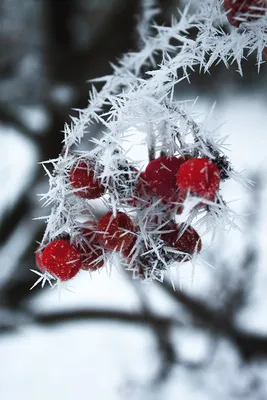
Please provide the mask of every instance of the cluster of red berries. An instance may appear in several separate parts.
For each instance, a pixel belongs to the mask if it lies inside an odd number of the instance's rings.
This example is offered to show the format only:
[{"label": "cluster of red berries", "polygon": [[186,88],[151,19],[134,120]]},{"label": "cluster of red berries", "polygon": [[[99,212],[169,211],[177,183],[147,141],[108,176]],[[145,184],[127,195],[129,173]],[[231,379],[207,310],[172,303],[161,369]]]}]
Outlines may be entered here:
[{"label": "cluster of red berries", "polygon": [[95,229],[96,225],[90,221],[90,228],[88,227],[83,228],[79,236],[79,240],[72,243],[69,236],[67,235],[54,240],[48,244],[43,248],[39,248],[36,253],[36,263],[38,268],[43,272],[48,272],[57,278],[62,281],[66,281],[74,277],[81,269],[93,271],[100,269],[104,264],[104,257],[103,250],[98,242]]},{"label": "cluster of red berries", "polygon": [[[73,227],[70,236],[57,237],[36,251],[36,263],[39,269],[62,281],[66,281],[74,277],[80,270],[95,271],[103,267],[110,254],[114,252],[120,253],[126,265],[140,278],[160,277],[171,263],[191,260],[202,248],[201,238],[194,228],[186,223],[176,224],[175,217],[183,212],[185,201],[190,196],[197,198],[196,212],[205,208],[206,213],[211,212],[210,202],[219,202],[220,196],[217,196],[221,182],[231,176],[231,169],[227,157],[214,147],[208,140],[206,144],[210,159],[202,155],[202,150],[196,148],[189,150],[182,156],[171,156],[163,155],[150,161],[143,172],[139,171],[119,154],[119,150],[114,150],[113,161],[109,169],[110,177],[104,174],[105,169],[96,159],[76,158],[67,174],[69,194],[82,198],[86,207],[86,201],[104,197],[104,201],[110,196],[113,212],[109,211],[97,221]],[[267,0],[224,0],[224,7],[229,23],[238,28],[242,22],[256,21],[266,13]],[[123,211],[130,207],[135,217],[131,218]],[[195,144],[200,143],[193,133]],[[145,221],[144,226],[139,226],[140,221]],[[117,210],[113,210],[115,201]]]},{"label": "cluster of red berries", "polygon": [[[174,157],[162,156],[151,161],[147,166],[145,171],[140,174],[134,169],[124,173],[128,176],[131,172],[132,178],[127,180],[132,184],[135,183],[132,197],[126,199],[129,205],[135,206],[141,202],[149,202],[152,197],[157,197],[168,203],[184,201],[189,192],[193,195],[209,200],[213,201],[216,195],[220,181],[220,173],[216,165],[211,161],[206,158]],[[106,188],[99,178],[95,177],[95,172],[90,162],[86,161],[78,161],[70,171],[69,179],[72,186],[75,190],[73,193],[78,196],[88,199],[94,199],[102,196],[105,192]],[[125,197],[121,189],[123,185],[120,186],[119,194],[122,199]],[[124,187],[128,186],[126,179]]]},{"label": "cluster of red berries", "polygon": [[214,201],[220,184],[220,171],[214,163],[206,158],[172,157],[162,156],[150,162],[147,167],[144,175],[147,183],[154,195],[161,198],[166,202],[175,202],[182,203],[186,198],[188,194],[207,200]]},{"label": "cluster of red berries", "polygon": [[227,17],[230,24],[238,28],[242,22],[254,21],[258,19],[266,13],[267,5],[266,0],[224,0],[224,8],[227,13]]},{"label": "cluster of red berries", "polygon": [[42,249],[38,249],[36,253],[36,263],[38,267],[42,272],[46,271],[57,278],[62,281],[66,281],[74,277],[80,270],[95,271],[103,267],[105,258],[104,256],[106,251],[123,251],[129,247],[134,239],[135,228],[130,218],[124,213],[118,211],[117,216],[113,216],[112,212],[108,212],[97,223],[89,221],[90,227],[84,227],[76,240],[71,243],[70,238],[63,238],[55,239]]},{"label": "cluster of red berries", "polygon": [[[194,253],[199,253],[202,247],[199,235],[191,226],[177,225],[167,219],[163,229],[159,228],[157,235],[151,233],[151,243],[156,243],[156,251],[148,241],[142,240],[137,244],[139,229],[128,215],[118,210],[115,216],[111,211],[106,214],[96,222],[89,222],[83,226],[73,240],[69,237],[55,239],[36,253],[36,264],[42,272],[46,271],[60,280],[65,281],[75,276],[81,269],[92,271],[97,270],[104,266],[105,255],[109,252],[119,252],[131,266],[140,276],[149,277],[156,264],[159,271],[165,270],[168,262],[190,260]],[[154,198],[160,199],[163,205],[170,206],[176,203],[181,205],[189,193],[202,199],[199,204],[203,204],[203,199],[214,201],[220,184],[220,172],[215,163],[206,158],[162,156],[151,161],[140,175],[136,169],[130,168],[127,174],[126,181],[122,179],[118,182],[126,182],[131,173],[131,181],[135,181],[131,188],[132,197],[126,199],[128,205],[142,209],[147,208],[152,202]],[[83,160],[77,162],[69,172],[69,181],[74,189],[73,193],[81,198],[92,199],[100,197],[109,190],[95,174],[92,162]],[[157,227],[158,217],[154,217],[153,222]],[[129,192],[121,190],[119,194]],[[124,198],[122,194],[122,202],[125,206]]]}]

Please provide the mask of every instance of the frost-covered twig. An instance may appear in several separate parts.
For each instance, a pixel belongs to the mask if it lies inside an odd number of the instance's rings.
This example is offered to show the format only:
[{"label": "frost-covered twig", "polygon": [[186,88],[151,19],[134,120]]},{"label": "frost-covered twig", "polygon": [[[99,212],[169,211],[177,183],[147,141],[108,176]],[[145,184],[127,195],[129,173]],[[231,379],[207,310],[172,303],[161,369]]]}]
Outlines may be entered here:
[{"label": "frost-covered twig", "polygon": [[151,35],[152,31],[152,23],[154,18],[160,11],[160,10],[157,6],[157,1],[155,0],[142,0],[141,3],[141,10],[139,19],[137,25],[136,29],[139,37],[140,47],[141,49]]},{"label": "frost-covered twig", "polygon": [[[90,241],[88,250],[98,254],[99,244],[107,253],[107,257],[112,261],[117,252],[137,279],[154,279],[163,280],[165,273],[173,263],[193,260],[202,247],[200,237],[191,225],[195,223],[199,226],[206,225],[206,231],[214,233],[227,226],[237,227],[233,214],[223,199],[219,189],[220,182],[238,176],[224,152],[223,140],[209,130],[205,120],[201,121],[195,113],[195,102],[179,101],[175,95],[175,89],[184,78],[190,81],[190,74],[208,72],[212,65],[221,62],[228,68],[231,63],[236,62],[239,73],[242,74],[242,62],[245,58],[244,54],[257,51],[258,67],[262,62],[262,53],[267,41],[267,30],[266,15],[252,21],[246,20],[228,33],[223,30],[222,25],[226,18],[220,0],[206,0],[200,3],[196,12],[191,13],[188,5],[170,27],[153,26],[155,35],[150,37],[148,23],[155,14],[154,1],[145,0],[143,4],[142,18],[137,28],[144,46],[138,52],[126,54],[114,68],[113,75],[97,79],[106,83],[98,93],[93,86],[90,94],[89,105],[85,110],[80,110],[78,118],[73,118],[71,124],[65,126],[64,150],[57,160],[53,160],[54,174],[50,176],[50,190],[43,198],[46,204],[54,204],[49,217],[41,249],[48,253],[50,241],[62,240],[62,235],[69,234],[70,241],[69,253],[74,254],[75,247],[80,246],[86,233],[81,223],[94,224],[94,238]],[[75,152],[75,144],[79,143],[92,124],[100,122],[104,127],[103,137],[99,140],[92,140],[96,146],[92,151]],[[130,149],[128,145],[131,141],[147,147],[148,158],[135,160],[129,156]],[[103,218],[96,217],[94,198],[102,198]],[[156,68],[154,56],[160,52],[163,61]],[[149,65],[154,68],[141,77],[141,70]],[[77,254],[73,260],[69,255],[67,263],[77,263]],[[177,214],[183,223],[177,226]],[[193,29],[197,32],[194,38],[190,36]],[[51,254],[45,255],[46,264]]]}]

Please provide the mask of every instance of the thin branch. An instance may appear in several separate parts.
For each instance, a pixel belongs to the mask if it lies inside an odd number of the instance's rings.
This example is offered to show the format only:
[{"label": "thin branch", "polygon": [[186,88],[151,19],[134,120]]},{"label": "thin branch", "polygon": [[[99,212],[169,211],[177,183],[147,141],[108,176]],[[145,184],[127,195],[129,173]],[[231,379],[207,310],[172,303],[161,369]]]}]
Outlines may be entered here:
[{"label": "thin branch", "polygon": [[168,317],[164,317],[154,314],[132,313],[125,311],[116,311],[104,309],[95,310],[85,309],[78,310],[68,310],[55,312],[35,313],[29,313],[26,311],[22,318],[14,318],[14,324],[8,323],[0,325],[0,333],[12,330],[16,330],[26,325],[32,324],[36,324],[44,326],[50,326],[67,323],[73,323],[79,321],[85,321],[90,322],[101,321],[103,322],[108,321],[124,323],[148,325],[149,326],[154,326],[155,324],[167,326],[183,326],[183,323],[177,319],[173,319]]},{"label": "thin branch", "polygon": [[35,314],[33,318],[36,323],[43,325],[56,325],[61,323],[72,322],[80,320],[110,320],[120,322],[132,323],[137,324],[154,324],[154,323],[166,325],[172,325],[181,326],[184,324],[181,322],[167,317],[163,317],[154,314],[132,313],[121,311],[99,310],[91,310],[83,309],[85,310],[66,311],[50,313]]},{"label": "thin branch", "polygon": [[267,358],[267,337],[264,335],[259,335],[251,333],[247,333],[235,327],[231,321],[225,315],[221,315],[218,311],[212,309],[202,301],[198,299],[194,299],[184,293],[174,291],[170,285],[165,283],[160,285],[170,296],[180,303],[182,303],[191,314],[195,321],[199,321],[200,323],[205,325],[217,334],[224,336],[234,343],[245,361],[255,358]]},{"label": "thin branch", "polygon": [[[34,323],[45,326],[51,326],[66,323],[71,323],[79,321],[85,321],[90,322],[98,320],[99,321],[104,321],[147,325],[150,326],[160,325],[169,328],[172,326],[184,327],[184,323],[176,319],[161,316],[153,314],[132,313],[121,311],[115,311],[103,309],[101,310],[94,310],[83,309],[75,311],[69,310],[50,313],[50,312],[33,314],[35,313],[26,314],[24,318],[16,319],[14,324],[10,323],[0,325],[0,334],[3,333],[14,331],[26,325],[33,324]],[[221,330],[216,325],[216,331],[221,335],[225,335],[229,340],[233,341],[243,357],[247,362],[255,358],[267,358],[267,337],[251,333],[246,333],[233,328],[225,327],[225,330],[221,325]],[[197,311],[190,310],[188,311],[193,312],[195,318]]]}]

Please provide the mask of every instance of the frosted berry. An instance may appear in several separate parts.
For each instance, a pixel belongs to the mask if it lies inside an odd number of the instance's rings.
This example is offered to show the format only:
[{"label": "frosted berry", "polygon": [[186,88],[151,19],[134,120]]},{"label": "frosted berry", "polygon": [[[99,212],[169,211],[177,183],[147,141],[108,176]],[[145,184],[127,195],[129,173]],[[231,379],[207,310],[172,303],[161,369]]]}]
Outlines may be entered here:
[{"label": "frosted berry", "polygon": [[96,222],[89,221],[88,224],[90,227],[82,229],[82,238],[81,242],[76,245],[76,248],[80,251],[82,262],[81,269],[95,271],[103,267],[104,263],[103,252],[97,240],[97,234],[95,230],[97,225]]},{"label": "frosted berry", "polygon": [[101,218],[98,222],[98,230],[99,232],[97,237],[100,244],[107,250],[113,250],[122,251],[128,248],[131,244],[135,237],[133,233],[135,230],[134,226],[131,220],[125,213],[121,212],[117,212],[116,218],[111,211],[109,212]]},{"label": "frosted berry", "polygon": [[92,165],[88,162],[82,161],[78,161],[73,167],[70,172],[69,179],[72,187],[76,189],[80,189],[82,190],[75,191],[74,194],[80,197],[91,199],[99,198],[104,194],[105,188],[104,186],[98,178],[95,178],[95,173]]},{"label": "frosted berry", "polygon": [[253,21],[256,20],[266,13],[267,4],[265,0],[224,0],[224,8],[227,13],[227,17],[230,24],[237,27],[243,22]]},{"label": "frosted berry", "polygon": [[215,199],[216,193],[219,187],[220,181],[220,174],[218,169],[216,165],[209,160],[205,158],[192,158],[183,163],[179,169],[177,175],[176,180],[180,195],[180,201],[186,198],[188,192],[193,195],[212,201]]},{"label": "frosted berry", "polygon": [[155,196],[147,182],[146,176],[144,172],[143,173],[142,171],[137,180],[135,188],[133,192],[133,198],[128,201],[128,204],[134,206],[149,206],[152,202],[152,198]]},{"label": "frosted berry", "polygon": [[135,236],[132,241],[130,245],[125,249],[124,249],[122,253],[124,257],[130,260],[131,260],[134,255],[136,251],[136,247],[134,250],[135,244],[136,246],[137,237]]},{"label": "frosted berry", "polygon": [[176,176],[178,171],[180,167],[185,161],[185,159],[181,157],[172,157],[162,156],[158,158],[151,161],[147,166],[145,172],[146,179],[153,193],[159,197],[163,198],[167,200],[175,201],[177,195]]},{"label": "frosted berry", "polygon": [[184,253],[179,255],[174,253],[173,256],[176,261],[188,261],[194,253],[199,253],[202,248],[202,243],[199,235],[193,227],[189,226],[187,228],[184,224],[176,225],[175,223],[171,223],[165,227],[164,230],[172,230],[172,232],[164,233],[161,235],[161,239],[166,243],[166,245]]},{"label": "frosted berry", "polygon": [[46,270],[59,279],[63,281],[68,280],[72,278],[78,273],[81,268],[82,264],[82,260],[81,255],[78,249],[76,248],[69,242],[65,240],[54,240],[46,246],[43,252],[42,257],[42,264],[45,270]]}]

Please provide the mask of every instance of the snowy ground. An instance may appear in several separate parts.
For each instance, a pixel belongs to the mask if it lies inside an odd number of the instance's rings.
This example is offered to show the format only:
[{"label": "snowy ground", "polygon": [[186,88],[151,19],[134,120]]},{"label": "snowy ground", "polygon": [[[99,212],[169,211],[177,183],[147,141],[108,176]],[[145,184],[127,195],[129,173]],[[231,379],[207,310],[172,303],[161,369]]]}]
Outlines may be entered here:
[{"label": "snowy ground", "polygon": [[[64,400],[84,398],[93,400],[148,399],[149,395],[142,387],[142,383],[147,383],[157,369],[158,361],[154,339],[149,329],[134,325],[92,321],[65,325],[44,329],[27,325],[15,334],[0,337],[0,400],[43,400],[51,399]],[[214,126],[225,122],[221,129],[222,135],[230,135],[228,140],[231,160],[238,170],[261,170],[266,174],[266,163],[267,159],[265,129],[267,124],[266,101],[260,96],[251,98],[245,96],[240,98],[232,97],[221,99],[216,106]],[[59,301],[57,290],[47,291],[34,302],[33,307],[39,311],[87,307],[91,309],[105,308],[112,310],[126,310],[130,312],[138,310],[140,305],[137,293],[128,283],[122,271],[114,270],[109,278],[105,271],[94,274],[91,279],[83,273],[70,283],[75,294],[63,290]],[[198,400],[227,399],[224,382],[233,378],[238,379],[238,384],[241,388],[250,371],[239,371],[238,358],[233,349],[226,343],[222,343],[204,380],[196,373],[189,374],[179,367],[174,370],[167,387],[151,394],[153,399],[175,400],[179,398],[185,400]],[[1,209],[4,209],[26,180],[35,160],[33,156],[33,150],[28,143],[22,143],[12,132],[8,136],[0,131],[2,167],[0,172],[4,183],[1,196]],[[247,309],[245,314],[240,316],[240,323],[248,329],[267,333],[267,321],[265,314],[267,303],[266,289],[267,273],[264,267],[267,259],[265,242],[266,230],[266,213],[262,213],[262,220],[258,238],[263,255],[261,266],[255,277],[256,291],[253,295],[252,307]],[[190,288],[191,270],[185,266],[179,271],[184,290],[192,290],[200,294],[209,287],[210,279],[216,279],[217,270],[212,270],[203,265],[198,266],[193,288]],[[205,357],[209,344],[206,337],[186,332],[182,334],[174,331],[173,336],[177,343],[182,341],[188,359]],[[154,311],[162,315],[171,315],[182,312],[154,284],[146,286],[149,304]],[[242,198],[233,204],[236,211],[242,210],[242,201],[248,192],[236,183],[226,183],[225,195],[228,200]],[[226,240],[227,246],[232,246],[229,255],[246,237],[245,227],[243,233],[230,232]],[[267,366],[256,366],[261,376],[267,375]],[[212,105],[207,101],[199,102],[200,109],[206,110]]]}]

